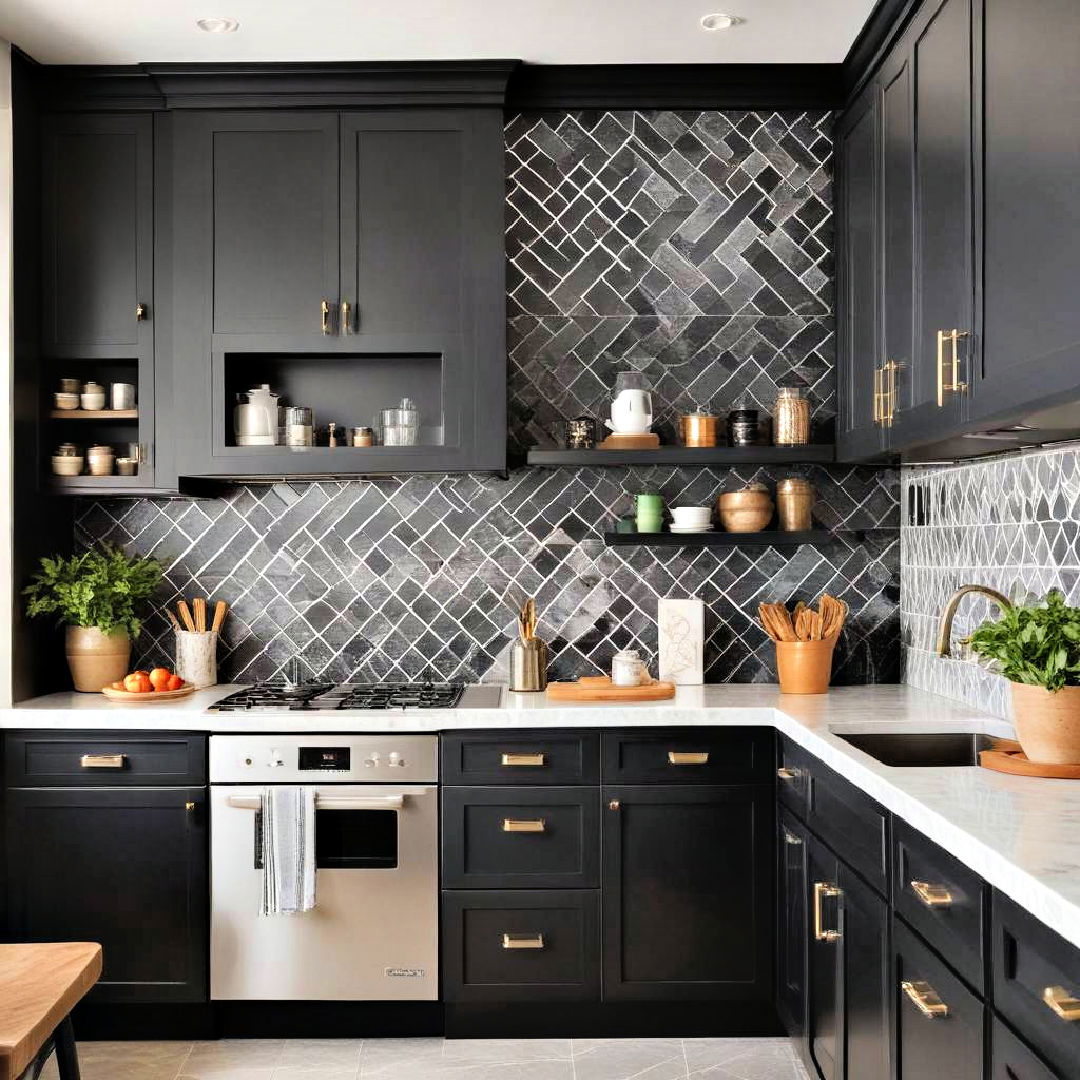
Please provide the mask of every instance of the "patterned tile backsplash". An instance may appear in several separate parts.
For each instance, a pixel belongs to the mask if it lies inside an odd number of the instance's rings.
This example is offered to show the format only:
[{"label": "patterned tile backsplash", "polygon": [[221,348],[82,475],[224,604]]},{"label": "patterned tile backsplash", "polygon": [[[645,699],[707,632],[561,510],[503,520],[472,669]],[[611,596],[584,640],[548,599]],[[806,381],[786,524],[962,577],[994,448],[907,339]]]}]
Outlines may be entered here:
[{"label": "patterned tile backsplash", "polygon": [[[658,489],[670,502],[701,504],[713,499],[727,480],[772,480],[767,470],[656,469],[524,469],[504,480],[477,476],[415,477],[380,481],[247,486],[212,500],[106,500],[84,503],[76,525],[79,542],[110,541],[159,557],[167,568],[168,595],[227,597],[232,605],[220,655],[222,679],[245,681],[272,677],[297,653],[313,672],[340,679],[411,678],[430,670],[445,678],[504,678],[517,607],[524,596],[537,596],[541,634],[552,647],[554,678],[598,672],[618,648],[641,648],[655,671],[657,598],[700,596],[706,603],[706,681],[774,681],[771,646],[754,620],[759,600],[808,599],[826,590],[847,600],[853,615],[835,663],[838,682],[899,680],[897,475],[892,469],[806,469],[820,496],[815,510],[821,524],[868,532],[790,551],[606,548],[599,536],[613,514],[629,510],[631,492]],[[152,618],[136,650],[150,662],[171,654],[171,635],[162,617]]]},{"label": "patterned tile backsplash", "polygon": [[[640,647],[655,668],[657,598],[700,596],[706,603],[706,680],[774,680],[772,649],[754,619],[759,600],[809,599],[827,590],[848,600],[853,615],[836,658],[836,682],[895,681],[899,678],[899,472],[886,469],[810,468],[819,523],[851,531],[820,547],[748,550],[605,548],[599,536],[640,490],[659,490],[670,503],[708,503],[732,481],[773,480],[792,471],[653,468],[622,469],[519,469],[506,480],[482,476],[404,477],[375,481],[238,486],[213,499],[84,501],[78,509],[76,540],[82,546],[109,539],[162,559],[170,594],[227,597],[233,606],[220,653],[221,678],[245,681],[272,677],[296,654],[316,673],[342,679],[411,678],[430,670],[445,678],[504,678],[518,603],[536,594],[557,678],[605,669],[617,647]],[[818,438],[829,442],[835,409],[830,113],[658,112],[523,113],[507,122],[507,220],[510,442],[512,450],[550,443],[554,422],[586,412],[604,416],[617,370],[645,370],[653,381],[656,428],[670,441],[675,413],[693,402],[725,409],[745,396],[769,411],[779,385],[802,385],[811,396]],[[155,615],[136,649],[148,662],[171,654],[168,625]]]},{"label": "patterned tile backsplash", "polygon": [[[996,715],[1009,716],[1008,682],[971,660],[939,659],[934,652],[939,614],[959,584],[986,584],[1011,597],[1042,596],[1051,588],[1061,588],[1071,604],[1080,604],[1080,451],[1074,448],[1023,454],[947,467],[912,467],[902,470],[901,603],[906,682],[963,701]],[[995,606],[978,595],[963,601],[954,623],[954,641],[971,633],[983,619],[994,616]]]}]

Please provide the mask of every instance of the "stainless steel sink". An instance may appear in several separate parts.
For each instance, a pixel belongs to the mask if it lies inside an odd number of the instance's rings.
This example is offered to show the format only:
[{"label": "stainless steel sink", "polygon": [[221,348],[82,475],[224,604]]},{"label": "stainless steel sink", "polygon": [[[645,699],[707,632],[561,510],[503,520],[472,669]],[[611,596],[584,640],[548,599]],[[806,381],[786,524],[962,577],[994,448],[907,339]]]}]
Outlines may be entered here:
[{"label": "stainless steel sink", "polygon": [[965,731],[916,733],[908,732],[844,732],[834,729],[833,733],[853,746],[886,765],[893,767],[942,767],[975,766],[979,764],[978,754],[982,750],[993,748],[997,741],[995,737],[982,732]]}]

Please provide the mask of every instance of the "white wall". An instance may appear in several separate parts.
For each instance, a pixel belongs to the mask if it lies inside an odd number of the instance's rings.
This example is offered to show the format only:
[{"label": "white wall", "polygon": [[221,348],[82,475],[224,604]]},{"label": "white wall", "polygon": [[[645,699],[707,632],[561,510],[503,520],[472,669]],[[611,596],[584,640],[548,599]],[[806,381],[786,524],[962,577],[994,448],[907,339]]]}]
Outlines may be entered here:
[{"label": "white wall", "polygon": [[12,618],[14,601],[12,535],[13,489],[12,485],[13,395],[13,349],[12,197],[13,181],[11,64],[9,43],[0,38],[0,707],[11,705],[12,695]]}]

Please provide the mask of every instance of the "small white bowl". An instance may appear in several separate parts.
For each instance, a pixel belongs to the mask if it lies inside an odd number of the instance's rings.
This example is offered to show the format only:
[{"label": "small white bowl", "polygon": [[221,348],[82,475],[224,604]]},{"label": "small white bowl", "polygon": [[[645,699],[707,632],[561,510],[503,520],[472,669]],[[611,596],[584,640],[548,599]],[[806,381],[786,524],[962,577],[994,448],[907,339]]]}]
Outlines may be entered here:
[{"label": "small white bowl", "polygon": [[712,506],[685,506],[683,507],[673,507],[671,513],[675,523],[682,525],[695,525],[710,522],[712,518]]},{"label": "small white bowl", "polygon": [[54,475],[68,477],[81,475],[84,467],[84,458],[81,456],[77,457],[69,456],[52,456],[52,470]]},{"label": "small white bowl", "polygon": [[54,393],[55,407],[59,410],[69,411],[79,409],[80,405],[80,395],[76,392],[66,392],[62,391]]}]

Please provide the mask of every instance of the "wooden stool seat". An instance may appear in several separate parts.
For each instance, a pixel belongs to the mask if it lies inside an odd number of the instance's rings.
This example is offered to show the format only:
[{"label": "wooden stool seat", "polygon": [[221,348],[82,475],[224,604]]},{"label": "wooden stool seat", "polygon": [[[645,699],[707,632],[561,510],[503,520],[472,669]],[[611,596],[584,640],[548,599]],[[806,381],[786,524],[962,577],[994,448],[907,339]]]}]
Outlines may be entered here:
[{"label": "wooden stool seat", "polygon": [[36,943],[0,945],[0,1080],[17,1080],[77,1004],[98,980],[102,968],[102,951],[100,945],[92,943]]}]

